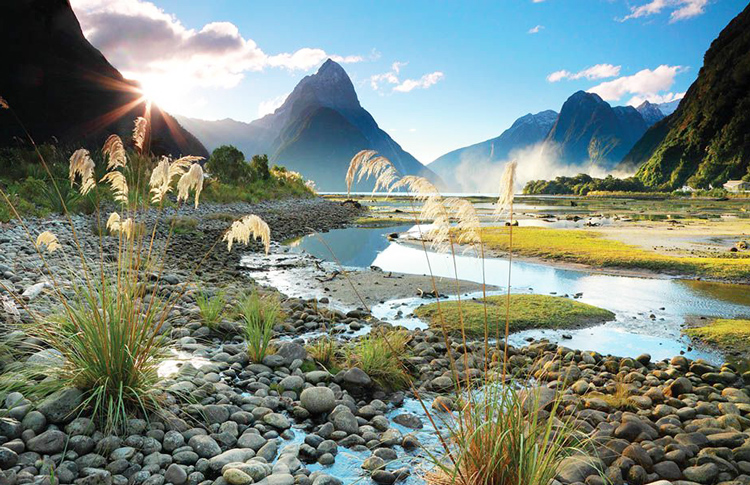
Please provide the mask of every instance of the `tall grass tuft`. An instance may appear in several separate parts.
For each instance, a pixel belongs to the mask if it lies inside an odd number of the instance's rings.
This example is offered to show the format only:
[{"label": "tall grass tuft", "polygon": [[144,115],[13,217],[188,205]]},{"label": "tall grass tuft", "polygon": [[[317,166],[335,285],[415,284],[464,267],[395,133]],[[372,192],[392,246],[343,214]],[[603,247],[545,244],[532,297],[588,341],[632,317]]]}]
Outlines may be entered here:
[{"label": "tall grass tuft", "polygon": [[348,350],[347,362],[350,367],[357,367],[362,370],[384,389],[391,390],[397,390],[409,386],[409,377],[401,360],[407,353],[407,345],[410,339],[408,332],[399,330],[393,331],[374,331],[361,339]]},{"label": "tall grass tuft", "polygon": [[[561,461],[578,452],[582,437],[565,421],[555,420],[554,416],[561,402],[559,395],[549,401],[544,401],[538,393],[518,391],[513,385],[487,383],[475,393],[480,395],[468,398],[460,410],[448,418],[445,456],[431,456],[434,467],[426,476],[426,481],[432,485],[547,485],[555,478]],[[550,418],[543,407],[551,407]]]},{"label": "tall grass tuft", "polygon": [[273,336],[273,328],[281,316],[280,304],[277,298],[270,296],[260,296],[257,291],[253,292],[241,298],[236,307],[244,322],[244,331],[248,349],[248,357],[254,362],[261,362],[265,356],[271,353],[271,340]]},{"label": "tall grass tuft", "polygon": [[343,350],[337,340],[328,336],[324,336],[309,343],[306,347],[308,355],[316,362],[322,366],[327,370],[332,371],[338,369],[342,362],[343,356]]},{"label": "tall grass tuft", "polygon": [[[160,289],[160,281],[166,267],[165,259],[175,224],[162,224],[164,203],[172,204],[169,195],[177,184],[177,204],[194,194],[194,204],[198,203],[202,185],[202,169],[196,165],[200,157],[185,157],[175,160],[165,157],[157,161],[148,151],[149,126],[147,118],[137,118],[133,132],[134,147],[128,150],[118,135],[109,136],[103,148],[103,158],[107,161],[106,174],[100,180],[107,188],[98,191],[95,162],[87,150],[77,150],[69,160],[68,177],[80,194],[96,197],[97,226],[101,227],[106,219],[107,234],[98,232],[99,250],[91,252],[68,211],[66,191],[61,190],[42,153],[29,135],[29,140],[60,201],[61,212],[67,220],[68,232],[62,237],[47,230],[37,235],[20,215],[11,196],[0,187],[0,197],[26,234],[51,287],[50,291],[58,311],[52,316],[40,313],[22,297],[1,282],[3,309],[15,315],[15,325],[44,348],[51,348],[59,358],[49,359],[31,370],[25,362],[16,362],[17,375],[31,378],[26,389],[28,397],[38,397],[62,387],[78,387],[86,397],[79,411],[96,419],[105,433],[123,431],[128,418],[134,415],[147,416],[161,411],[165,393],[157,387],[159,366],[163,361],[168,343],[166,332],[171,315],[207,254],[199,260],[191,276],[177,290],[164,294]],[[0,379],[0,392],[21,387],[25,384],[6,372]],[[120,211],[104,215],[101,194],[106,194],[120,204]],[[270,241],[270,231],[265,225],[263,236]],[[157,218],[146,217],[146,211],[156,211]]]},{"label": "tall grass tuft", "polygon": [[196,304],[198,305],[202,321],[208,328],[213,330],[215,330],[223,315],[227,305],[226,297],[224,292],[220,291],[213,295],[208,294],[205,290],[200,290],[196,296]]}]

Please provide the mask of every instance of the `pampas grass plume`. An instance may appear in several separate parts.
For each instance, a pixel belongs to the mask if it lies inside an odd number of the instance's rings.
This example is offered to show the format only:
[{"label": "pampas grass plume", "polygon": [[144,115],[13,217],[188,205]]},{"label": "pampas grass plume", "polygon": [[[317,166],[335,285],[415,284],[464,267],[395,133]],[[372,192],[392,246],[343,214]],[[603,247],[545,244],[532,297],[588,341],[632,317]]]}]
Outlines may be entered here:
[{"label": "pampas grass plume", "polygon": [[126,166],[127,162],[126,154],[122,140],[118,135],[113,135],[109,136],[104,145],[102,151],[103,155],[108,156],[108,160],[107,169],[110,170]]},{"label": "pampas grass plume", "polygon": [[500,181],[499,192],[499,197],[497,201],[497,206],[494,213],[499,217],[510,211],[513,203],[517,162],[514,160],[507,163]]},{"label": "pampas grass plume", "polygon": [[129,190],[125,176],[120,171],[110,171],[101,180],[101,182],[109,183],[115,200],[122,203],[127,203]]},{"label": "pampas grass plume", "polygon": [[135,125],[133,131],[133,141],[135,146],[141,151],[143,150],[143,146],[145,142],[148,125],[148,121],[143,117],[138,117],[135,121]]},{"label": "pampas grass plume", "polygon": [[178,194],[177,198],[178,202],[183,200],[187,200],[191,189],[195,191],[195,207],[197,210],[200,194],[203,188],[204,173],[200,164],[194,163],[187,172],[182,175],[178,183]]},{"label": "pampas grass plume", "polygon": [[240,242],[246,245],[249,244],[251,237],[260,240],[264,245],[266,254],[268,254],[270,249],[270,229],[267,223],[256,215],[247,215],[241,219],[233,222],[230,228],[222,239],[227,242],[227,248],[230,253],[234,242]]},{"label": "pampas grass plume", "polygon": [[85,195],[95,186],[94,175],[95,164],[91,158],[88,150],[80,149],[74,152],[70,158],[69,167],[69,176],[71,184],[75,182],[76,178],[80,175],[81,181],[80,194]]},{"label": "pampas grass plume", "polygon": [[50,253],[52,253],[60,248],[59,241],[55,235],[48,231],[45,231],[38,235],[36,242],[37,247],[45,246],[47,251]]}]

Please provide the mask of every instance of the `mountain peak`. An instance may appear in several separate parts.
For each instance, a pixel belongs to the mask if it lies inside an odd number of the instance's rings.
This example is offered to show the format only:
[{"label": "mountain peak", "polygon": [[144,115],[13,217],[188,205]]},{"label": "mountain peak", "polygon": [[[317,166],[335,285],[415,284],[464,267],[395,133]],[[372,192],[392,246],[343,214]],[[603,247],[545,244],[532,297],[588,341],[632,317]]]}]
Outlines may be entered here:
[{"label": "mountain peak", "polygon": [[321,106],[342,110],[349,110],[361,108],[354,86],[345,70],[337,63],[329,58],[321,66],[316,73],[303,78],[295,88],[285,104],[293,105],[297,100],[304,100],[304,105],[312,102]]}]

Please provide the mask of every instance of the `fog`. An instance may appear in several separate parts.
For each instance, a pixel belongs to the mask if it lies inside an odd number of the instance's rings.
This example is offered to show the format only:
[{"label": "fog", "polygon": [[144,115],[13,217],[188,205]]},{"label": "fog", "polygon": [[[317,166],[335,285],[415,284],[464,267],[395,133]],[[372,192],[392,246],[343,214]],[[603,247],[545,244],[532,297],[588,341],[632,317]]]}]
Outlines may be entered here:
[{"label": "fog", "polygon": [[619,178],[632,176],[631,172],[607,170],[591,161],[586,164],[567,164],[560,161],[557,147],[551,143],[540,142],[534,145],[511,151],[506,160],[498,161],[489,161],[485,158],[468,155],[462,156],[461,162],[455,171],[455,178],[452,182],[460,192],[471,193],[493,193],[497,192],[502,173],[507,162],[517,160],[516,185],[516,191],[520,192],[528,181],[541,179],[548,180],[560,176],[573,176],[581,173],[585,173],[593,177],[602,178],[610,174]]}]

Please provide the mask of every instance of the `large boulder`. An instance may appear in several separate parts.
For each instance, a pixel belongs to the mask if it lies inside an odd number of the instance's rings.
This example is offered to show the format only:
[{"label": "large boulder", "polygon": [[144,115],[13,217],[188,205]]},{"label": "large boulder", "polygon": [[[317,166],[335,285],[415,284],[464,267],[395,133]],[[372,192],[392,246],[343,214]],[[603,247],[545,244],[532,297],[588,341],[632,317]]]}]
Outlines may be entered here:
[{"label": "large boulder", "polygon": [[321,414],[330,412],[335,408],[336,404],[334,392],[327,387],[312,387],[302,391],[300,398],[301,404],[306,410],[312,414]]}]

